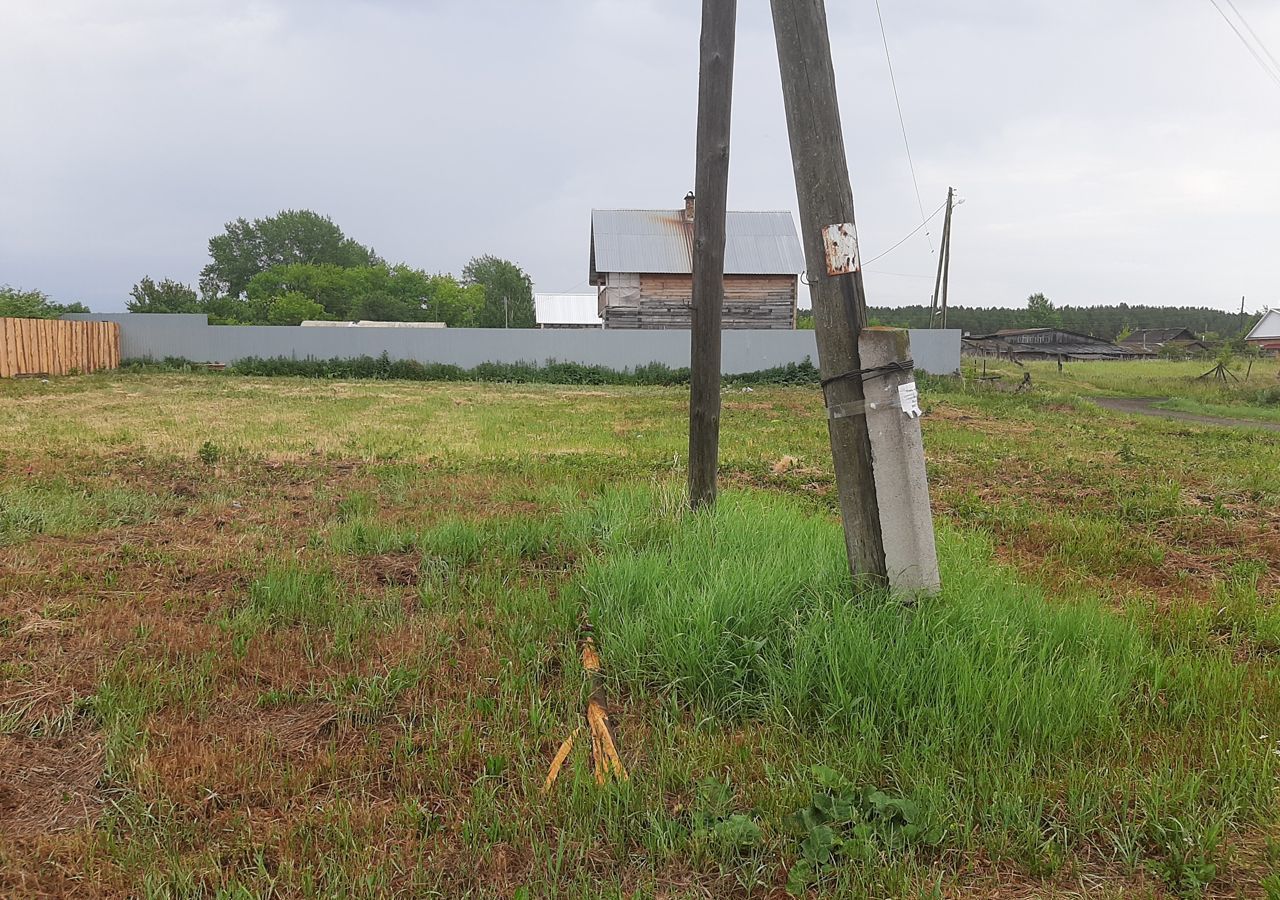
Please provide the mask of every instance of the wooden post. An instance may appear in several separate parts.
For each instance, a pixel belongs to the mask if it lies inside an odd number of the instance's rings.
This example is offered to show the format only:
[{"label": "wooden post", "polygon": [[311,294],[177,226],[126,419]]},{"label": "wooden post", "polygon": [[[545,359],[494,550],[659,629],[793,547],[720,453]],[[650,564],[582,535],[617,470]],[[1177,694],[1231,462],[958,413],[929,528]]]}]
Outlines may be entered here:
[{"label": "wooden post", "polygon": [[953,189],[949,187],[948,196],[948,205],[944,238],[945,242],[945,251],[943,259],[943,266],[940,307],[941,312],[940,319],[940,326],[943,330],[947,327],[949,271],[951,248],[951,217],[953,206]]},{"label": "wooden post", "polygon": [[[859,335],[866,322],[866,306],[860,260],[857,255],[853,203],[840,117],[824,3],[820,0],[771,0],[801,222],[801,229],[812,299],[820,370],[828,408],[854,406],[865,401],[859,350]],[[866,416],[855,414],[827,420],[850,567],[855,576],[877,585],[887,584],[886,564]],[[829,266],[824,230],[839,225],[845,242],[843,265]]]},{"label": "wooden post", "polygon": [[948,187],[945,221],[939,253],[939,259],[934,291],[931,301],[930,317],[928,324],[928,328],[943,327],[938,319],[939,311],[938,307],[941,299],[941,289],[943,278],[944,265],[948,259],[950,231],[953,203],[953,188]]},{"label": "wooden post", "polygon": [[692,269],[690,431],[689,442],[689,489],[691,506],[695,509],[715,502],[720,414],[721,334],[731,113],[737,0],[704,0],[700,49],[700,69],[696,159],[693,260]]}]

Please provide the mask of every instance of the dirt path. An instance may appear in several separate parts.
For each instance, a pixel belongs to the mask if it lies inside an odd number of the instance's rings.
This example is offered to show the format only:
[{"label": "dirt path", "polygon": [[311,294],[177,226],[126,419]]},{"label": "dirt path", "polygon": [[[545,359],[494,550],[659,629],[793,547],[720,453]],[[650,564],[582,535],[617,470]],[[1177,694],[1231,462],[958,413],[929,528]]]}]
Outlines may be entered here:
[{"label": "dirt path", "polygon": [[1218,417],[1157,408],[1153,405],[1164,401],[1160,399],[1110,398],[1099,398],[1091,398],[1101,407],[1119,412],[1161,417],[1204,424],[1234,427],[1247,427],[1280,432],[1280,423],[1261,420]]}]

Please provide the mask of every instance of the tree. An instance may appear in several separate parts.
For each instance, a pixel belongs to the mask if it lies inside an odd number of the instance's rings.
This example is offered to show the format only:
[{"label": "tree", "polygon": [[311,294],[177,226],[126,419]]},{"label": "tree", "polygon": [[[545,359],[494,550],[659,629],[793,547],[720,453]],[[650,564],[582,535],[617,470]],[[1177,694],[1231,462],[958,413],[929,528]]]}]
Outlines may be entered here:
[{"label": "tree", "polygon": [[1028,297],[1026,319],[1029,327],[1060,327],[1062,323],[1062,317],[1060,312],[1056,310],[1051,301],[1042,293],[1037,293]]},{"label": "tree", "polygon": [[299,292],[290,292],[271,299],[266,316],[269,325],[298,325],[304,321],[323,320],[328,318],[324,307]]},{"label": "tree", "polygon": [[489,255],[472,258],[463,271],[463,284],[483,286],[484,304],[475,322],[478,327],[536,327],[534,310],[532,282],[528,275],[515,263]]},{"label": "tree", "polygon": [[223,298],[215,302],[224,320],[251,323],[269,321],[274,298],[295,293],[316,303],[325,315],[308,317],[340,320],[401,321],[417,322],[440,321],[451,327],[472,326],[484,303],[484,288],[478,285],[462,286],[450,275],[428,276],[425,272],[402,264],[393,267],[380,263],[372,266],[345,268],[330,264],[293,264],[278,266],[257,274],[248,283],[245,300]]},{"label": "tree", "polygon": [[352,308],[357,299],[358,287],[354,282],[352,271],[331,263],[316,264],[295,263],[275,266],[253,276],[246,286],[246,293],[251,309],[265,310],[273,298],[291,293],[303,295],[321,306],[329,318],[340,320],[352,320]]},{"label": "tree", "polygon": [[380,262],[374,251],[345,236],[339,227],[329,218],[307,210],[287,210],[267,218],[250,221],[240,218],[226,225],[224,233],[209,239],[210,263],[201,271],[201,288],[206,297],[227,296],[238,297],[244,294],[254,276],[276,266],[294,264],[326,264],[342,267],[372,266]]},{"label": "tree", "polygon": [[145,277],[130,290],[131,299],[125,302],[127,310],[132,313],[203,313],[205,309],[194,289],[186,285],[167,278],[158,283],[149,277]]},{"label": "tree", "polygon": [[485,288],[479,284],[461,285],[452,275],[436,275],[431,278],[431,299],[429,307],[429,320],[443,322],[450,327],[473,327],[485,306]]},{"label": "tree", "polygon": [[350,319],[357,321],[403,322],[425,321],[422,310],[385,291],[374,290],[364,294],[357,299],[350,312]]},{"label": "tree", "polygon": [[0,285],[0,317],[56,319],[67,313],[90,313],[89,308],[80,303],[60,304],[52,300],[43,292],[36,290],[25,291],[5,285]]}]

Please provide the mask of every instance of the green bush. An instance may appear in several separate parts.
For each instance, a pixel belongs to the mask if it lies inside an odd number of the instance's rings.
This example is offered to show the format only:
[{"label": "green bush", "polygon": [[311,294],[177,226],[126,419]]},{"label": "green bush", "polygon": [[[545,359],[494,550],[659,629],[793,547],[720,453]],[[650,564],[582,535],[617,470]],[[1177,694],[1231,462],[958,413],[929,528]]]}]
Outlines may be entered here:
[{"label": "green bush", "polygon": [[[350,358],[306,359],[249,357],[233,363],[225,370],[233,374],[262,377],[290,376],[321,379],[523,383],[602,386],[617,385],[672,386],[689,384],[690,371],[686,368],[673,368],[657,362],[627,370],[551,360],[542,365],[525,362],[511,363],[486,362],[470,369],[443,363],[423,363],[413,360],[392,360],[385,353],[378,357],[364,356]],[[725,385],[806,385],[819,383],[818,371],[808,359],[803,362],[725,377]],[[202,367],[189,361],[170,357],[158,362],[150,360],[126,360],[121,367],[126,371],[139,372],[163,370],[191,371]]]}]

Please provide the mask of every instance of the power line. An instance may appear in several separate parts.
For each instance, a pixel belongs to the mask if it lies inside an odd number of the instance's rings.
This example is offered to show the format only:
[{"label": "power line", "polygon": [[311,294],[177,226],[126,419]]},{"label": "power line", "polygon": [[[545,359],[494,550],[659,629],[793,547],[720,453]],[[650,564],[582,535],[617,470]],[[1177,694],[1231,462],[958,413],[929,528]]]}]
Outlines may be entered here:
[{"label": "power line", "polygon": [[[922,198],[917,178],[901,105],[889,48],[885,26],[879,0],[876,0],[876,9],[883,41],[890,78],[905,148],[923,226],[929,221],[925,218]],[[928,245],[932,253],[931,239]],[[926,231],[927,241],[929,236]]]},{"label": "power line", "polygon": [[1248,51],[1272,80],[1280,87],[1280,73],[1271,67],[1268,63],[1249,42],[1245,36],[1217,2],[1217,0],[1209,0],[1215,9],[1236,35]]},{"label": "power line", "polygon": [[922,222],[907,235],[892,246],[874,257],[862,263],[863,268],[880,259],[899,247],[921,230],[946,207],[947,203],[944,201],[935,211],[926,218],[921,210],[922,218]]},{"label": "power line", "polygon": [[1275,67],[1277,71],[1280,71],[1280,61],[1271,52],[1248,21],[1235,5],[1233,0],[1226,0],[1227,3],[1254,39],[1254,40],[1270,60]]}]

